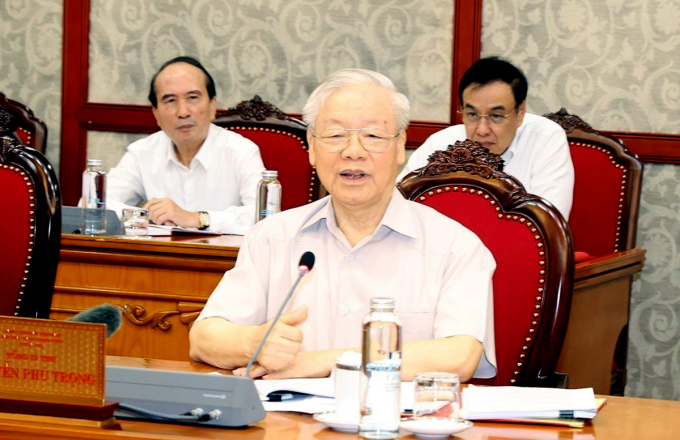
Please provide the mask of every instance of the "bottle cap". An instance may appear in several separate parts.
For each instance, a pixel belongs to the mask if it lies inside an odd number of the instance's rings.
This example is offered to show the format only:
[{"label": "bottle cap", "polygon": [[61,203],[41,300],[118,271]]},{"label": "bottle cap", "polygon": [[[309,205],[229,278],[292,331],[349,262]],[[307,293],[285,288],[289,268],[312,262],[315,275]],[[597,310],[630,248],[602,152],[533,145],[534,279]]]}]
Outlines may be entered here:
[{"label": "bottle cap", "polygon": [[394,298],[380,297],[373,297],[370,301],[370,306],[371,310],[380,311],[393,311],[395,307],[395,303]]},{"label": "bottle cap", "polygon": [[278,171],[274,170],[263,170],[262,172],[262,176],[265,178],[277,178],[278,174]]},{"label": "bottle cap", "polygon": [[87,166],[102,166],[103,164],[103,160],[99,159],[87,159]]}]

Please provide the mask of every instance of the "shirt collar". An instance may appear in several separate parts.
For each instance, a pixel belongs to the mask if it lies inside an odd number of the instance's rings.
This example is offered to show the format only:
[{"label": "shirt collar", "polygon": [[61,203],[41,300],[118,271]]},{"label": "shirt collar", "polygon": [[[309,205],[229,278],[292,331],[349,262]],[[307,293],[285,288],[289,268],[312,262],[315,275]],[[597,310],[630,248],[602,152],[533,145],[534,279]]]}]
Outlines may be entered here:
[{"label": "shirt collar", "polygon": [[[412,203],[406,200],[396,187],[393,190],[392,196],[385,212],[373,235],[379,231],[383,225],[384,226],[402,235],[412,238],[418,238],[415,225],[413,223],[412,214],[408,204]],[[311,217],[305,223],[302,227],[302,229],[308,228],[322,220],[326,220],[326,225],[329,231],[338,238],[344,237],[336,222],[334,214],[333,206],[330,195],[326,203]]]},{"label": "shirt collar", "polygon": [[[211,149],[207,147],[212,144],[214,137],[218,134],[214,131],[221,129],[218,127],[210,124],[207,136],[193,160],[195,160],[202,165],[205,170],[208,171],[211,161]],[[166,153],[163,161],[164,165],[171,162],[180,167],[184,167],[177,156],[174,146],[170,138],[166,134],[163,141],[165,145],[165,151]]]}]

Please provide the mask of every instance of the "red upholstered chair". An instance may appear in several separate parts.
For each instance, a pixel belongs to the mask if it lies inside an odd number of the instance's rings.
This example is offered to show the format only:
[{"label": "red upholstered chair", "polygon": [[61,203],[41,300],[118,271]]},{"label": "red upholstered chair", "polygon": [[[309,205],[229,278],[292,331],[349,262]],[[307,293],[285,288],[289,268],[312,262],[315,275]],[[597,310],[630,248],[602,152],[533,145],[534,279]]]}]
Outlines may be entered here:
[{"label": "red upholstered chair", "polygon": [[278,171],[278,179],[282,185],[282,209],[284,210],[300,206],[316,200],[326,195],[313,167],[309,163],[307,150],[308,146],[306,136],[307,127],[304,122],[290,117],[271,104],[263,101],[256,95],[251,101],[244,101],[220,114],[213,122],[217,125],[236,132],[248,138],[259,146],[264,164],[267,169]]},{"label": "red upholstered chair", "polygon": [[44,154],[47,142],[47,127],[43,121],[35,117],[32,111],[24,105],[16,101],[6,98],[6,96],[0,92],[0,108],[5,110],[16,118],[18,122],[18,127],[15,134],[22,144],[36,149]]},{"label": "red upholstered chair", "polygon": [[18,129],[18,120],[0,108],[0,195],[0,268],[0,315],[48,318],[59,255],[61,227],[61,202],[58,182],[53,168],[41,153],[34,149],[25,147],[18,142],[13,134]]},{"label": "red upholstered chair", "polygon": [[566,132],[575,169],[574,201],[569,221],[576,251],[586,252],[592,256],[603,256],[613,252],[631,249],[635,247],[636,232],[642,173],[642,166],[636,155],[630,152],[621,141],[602,134],[595,130],[576,115],[570,115],[563,107],[559,112],[545,115],[562,126]]},{"label": "red upholstered chair", "polygon": [[474,383],[498,385],[555,386],[559,380],[555,370],[566,330],[573,285],[573,249],[570,235],[563,219],[556,209],[536,196],[528,195],[517,180],[501,171],[502,159],[477,143],[464,141],[451,146],[445,151],[437,151],[430,156],[428,165],[406,176],[397,187],[407,198],[429,206],[454,219],[477,234],[494,256],[497,266],[493,281],[495,337],[498,372],[495,378],[487,380],[473,380]]}]

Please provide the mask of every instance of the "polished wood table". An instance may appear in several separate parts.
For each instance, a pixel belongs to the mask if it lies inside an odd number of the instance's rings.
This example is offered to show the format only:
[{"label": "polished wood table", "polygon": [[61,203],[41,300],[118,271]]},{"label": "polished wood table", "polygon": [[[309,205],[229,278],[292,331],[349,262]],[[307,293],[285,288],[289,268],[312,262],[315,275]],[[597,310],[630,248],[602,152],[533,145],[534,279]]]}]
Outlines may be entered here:
[{"label": "polished wood table", "polygon": [[[314,420],[311,416],[287,413],[269,413],[264,420],[246,429],[233,430],[218,428],[198,427],[120,420],[121,430],[111,431],[90,428],[0,420],[0,438],[33,440],[54,439],[234,439],[257,440],[331,440],[356,439],[358,435],[335,432]],[[582,429],[531,425],[476,422],[474,427],[454,437],[469,440],[537,439],[612,440],[666,440],[680,437],[680,402],[607,396],[607,403],[590,425]],[[209,372],[215,370],[205,365],[187,362],[108,357],[107,364],[187,371]],[[403,432],[403,438],[416,439]]]},{"label": "polished wood table", "polygon": [[[80,311],[105,302],[118,305],[124,310],[124,325],[107,343],[107,354],[173,360],[189,360],[189,326],[197,317],[205,302],[226,271],[233,267],[242,241],[241,236],[190,236],[132,240],[125,238],[96,238],[64,234],[50,317],[64,319]],[[557,370],[569,374],[571,387],[593,386],[599,394],[609,393],[611,363],[617,337],[628,320],[630,285],[633,275],[641,270],[645,250],[635,249],[579,263],[575,269],[575,288],[567,334]]]},{"label": "polished wood table", "polygon": [[50,318],[64,319],[78,312],[105,302],[120,306],[124,312],[123,326],[107,343],[107,354],[166,359],[189,360],[189,325],[197,318],[207,299],[226,271],[233,267],[243,238],[239,236],[204,236],[156,237],[152,239],[98,238],[75,235],[63,235]]},{"label": "polished wood table", "polygon": [[566,336],[557,366],[557,371],[569,374],[569,388],[593,387],[597,394],[610,394],[612,361],[617,340],[629,317],[630,297],[631,284],[634,276],[641,271],[646,250],[640,249],[632,249],[589,260],[576,265],[575,272],[574,289]]}]

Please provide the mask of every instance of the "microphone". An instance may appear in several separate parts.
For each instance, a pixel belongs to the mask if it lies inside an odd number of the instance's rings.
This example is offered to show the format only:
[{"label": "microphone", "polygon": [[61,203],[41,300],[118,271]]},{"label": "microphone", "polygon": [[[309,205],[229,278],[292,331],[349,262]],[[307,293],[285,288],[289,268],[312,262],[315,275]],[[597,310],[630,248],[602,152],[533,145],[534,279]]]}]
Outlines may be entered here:
[{"label": "microphone", "polygon": [[306,251],[300,259],[298,267],[299,274],[294,284],[287,295],[268,329],[256,350],[250,359],[247,366],[246,375],[249,379],[252,366],[255,360],[258,356],[265,342],[286,306],[302,277],[311,271],[315,262],[315,257],[312,252]]},{"label": "microphone", "polygon": [[101,324],[105,324],[107,328],[107,339],[120,328],[121,324],[122,313],[120,309],[110,304],[102,304],[81,312],[70,318],[66,319],[66,321]]}]

